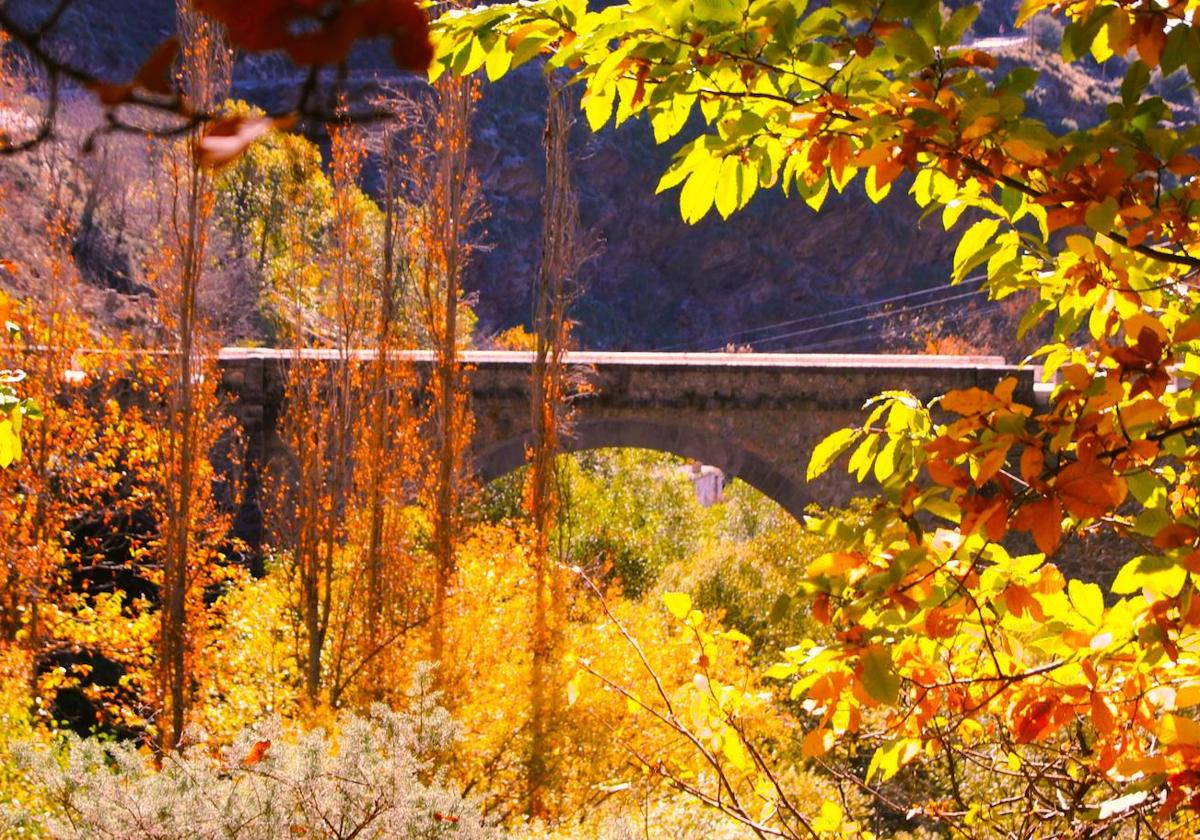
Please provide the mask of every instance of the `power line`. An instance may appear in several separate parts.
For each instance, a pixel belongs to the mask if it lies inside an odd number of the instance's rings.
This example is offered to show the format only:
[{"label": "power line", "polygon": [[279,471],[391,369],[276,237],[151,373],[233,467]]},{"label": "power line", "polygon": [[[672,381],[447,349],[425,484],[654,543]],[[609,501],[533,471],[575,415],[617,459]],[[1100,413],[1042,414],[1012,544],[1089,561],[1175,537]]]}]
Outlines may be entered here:
[{"label": "power line", "polygon": [[[789,348],[787,352],[805,353],[810,352],[817,352],[862,341],[865,336],[857,335],[827,339],[793,348]],[[986,307],[962,313],[948,318],[949,321],[956,322],[966,319],[975,318],[990,314],[1003,308],[1003,303],[995,302]],[[894,314],[903,314],[904,309]]]},{"label": "power line", "polygon": [[986,275],[982,274],[966,278],[956,283],[952,282],[924,289],[893,296],[843,308],[731,332],[714,338],[697,339],[671,344],[656,349],[662,351],[670,351],[699,344],[724,343],[735,338],[760,332],[822,320],[861,310],[885,305],[895,302],[932,293],[985,279]]},{"label": "power line", "polygon": [[842,322],[798,330],[758,339],[746,343],[751,346],[827,331],[831,329],[872,321],[881,318],[894,316],[942,305],[969,297],[975,297],[978,293],[978,289],[937,300],[889,311],[879,312]]}]

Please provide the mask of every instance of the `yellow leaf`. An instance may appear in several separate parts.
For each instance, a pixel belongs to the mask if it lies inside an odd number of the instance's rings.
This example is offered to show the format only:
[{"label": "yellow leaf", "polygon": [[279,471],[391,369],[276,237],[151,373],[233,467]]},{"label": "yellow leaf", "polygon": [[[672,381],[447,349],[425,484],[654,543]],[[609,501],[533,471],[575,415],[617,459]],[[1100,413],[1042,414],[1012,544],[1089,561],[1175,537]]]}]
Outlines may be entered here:
[{"label": "yellow leaf", "polygon": [[839,832],[845,816],[841,806],[832,800],[827,799],[822,804],[819,814],[812,822],[813,829],[821,836],[832,835]]},{"label": "yellow leaf", "polygon": [[881,781],[887,781],[896,775],[902,767],[922,753],[922,742],[918,739],[904,738],[892,741],[882,746],[875,751],[866,774],[866,781],[870,782],[874,775],[878,772]]},{"label": "yellow leaf", "polygon": [[683,220],[690,225],[701,220],[709,211],[713,205],[721,166],[720,162],[711,158],[705,158],[699,162],[684,184],[680,194],[680,207]]},{"label": "yellow leaf", "polygon": [[1044,150],[1038,149],[1019,139],[1010,138],[1002,144],[1004,149],[1017,161],[1028,165],[1039,165],[1047,158]]},{"label": "yellow leaf", "polygon": [[0,468],[6,468],[21,457],[21,443],[18,435],[11,420],[7,419],[0,421]]},{"label": "yellow leaf", "polygon": [[1085,583],[1076,579],[1071,579],[1068,583],[1068,598],[1075,610],[1086,620],[1094,626],[1099,626],[1103,619],[1104,606],[1103,593],[1099,586],[1093,583]]},{"label": "yellow leaf", "polygon": [[1162,743],[1170,745],[1200,746],[1200,722],[1183,716],[1172,714],[1166,714],[1161,718],[1158,734],[1159,739]]},{"label": "yellow leaf", "polygon": [[1187,708],[1195,705],[1200,704],[1200,682],[1191,682],[1180,686],[1177,690],[1175,702],[1176,708]]},{"label": "yellow leaf", "polygon": [[727,732],[722,741],[722,752],[726,759],[738,770],[745,770],[750,769],[752,765],[747,752],[740,739],[735,733]]},{"label": "yellow leaf", "polygon": [[686,619],[691,611],[692,607],[692,601],[690,597],[687,593],[675,592],[668,592],[663,595],[663,601],[669,612],[675,617],[680,620]]}]

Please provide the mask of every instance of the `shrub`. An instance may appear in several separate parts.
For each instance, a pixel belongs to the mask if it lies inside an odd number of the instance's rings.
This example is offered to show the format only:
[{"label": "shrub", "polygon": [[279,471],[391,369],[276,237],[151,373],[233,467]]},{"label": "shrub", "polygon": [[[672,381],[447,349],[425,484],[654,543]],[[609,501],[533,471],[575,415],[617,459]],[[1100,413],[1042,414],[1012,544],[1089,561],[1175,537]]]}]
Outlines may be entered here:
[{"label": "shrub", "polygon": [[8,813],[10,828],[42,826],[51,836],[65,840],[277,840],[281,838],[426,838],[490,838],[499,833],[480,818],[472,803],[445,787],[430,757],[451,747],[453,730],[449,714],[423,698],[410,713],[398,713],[376,705],[366,717],[344,715],[333,731],[289,732],[277,721],[244,730],[230,747],[215,756],[199,744],[165,757],[157,769],[150,754],[131,745],[67,736],[59,752],[27,743],[17,751],[16,761],[52,802],[51,814]]}]

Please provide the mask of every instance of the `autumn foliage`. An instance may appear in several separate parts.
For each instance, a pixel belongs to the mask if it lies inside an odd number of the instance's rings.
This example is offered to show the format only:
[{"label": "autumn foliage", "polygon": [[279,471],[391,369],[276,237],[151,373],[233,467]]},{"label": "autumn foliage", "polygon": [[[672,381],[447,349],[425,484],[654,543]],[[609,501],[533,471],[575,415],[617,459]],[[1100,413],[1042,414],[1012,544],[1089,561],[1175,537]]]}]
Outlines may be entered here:
[{"label": "autumn foliage", "polygon": [[[1093,126],[1058,134],[1025,109],[1038,75],[966,42],[977,6],[947,11],[933,3],[833,3],[807,9],[783,2],[694,6],[634,2],[601,12],[563,1],[485,7],[438,22],[440,71],[502,74],[537,55],[574,74],[584,89],[581,106],[593,128],[644,117],[658,141],[683,140],[658,189],[677,189],[684,221],[736,212],[761,189],[777,187],[816,208],[857,179],[876,202],[899,186],[948,229],[963,226],[951,273],[957,281],[984,270],[989,297],[1022,299],[1021,334],[1040,328],[1050,339],[1032,355],[1049,385],[1041,402],[1008,379],[996,387],[952,392],[926,405],[905,393],[886,393],[867,405],[863,424],[834,435],[814,452],[810,475],[820,475],[847,453],[849,471],[882,487],[876,508],[866,519],[816,518],[811,525],[846,545],[813,561],[799,593],[828,633],[799,640],[769,672],[803,708],[802,750],[808,760],[904,820],[973,836],[1032,836],[1126,830],[1182,836],[1194,829],[1200,733],[1193,720],[1197,679],[1194,499],[1197,224],[1197,138],[1187,110],[1155,94],[1151,80],[1180,71],[1193,86],[1200,73],[1195,3],[1024,3],[1017,22],[1048,10],[1063,18],[1062,56],[1104,63],[1123,75],[1119,98]],[[766,805],[723,800],[719,806],[761,834],[804,836],[864,829],[846,804],[811,814],[790,806],[780,764],[753,756],[744,763],[761,777]],[[1108,590],[1062,573],[1100,544],[1119,569]],[[911,799],[893,791],[902,773],[940,776],[938,791]],[[740,713],[727,704],[721,716],[735,727]]]},{"label": "autumn foliage", "polygon": [[[93,83],[115,131],[123,108],[154,100],[181,122],[161,158],[175,202],[146,269],[160,307],[160,355],[105,336],[72,310],[71,219],[56,206],[45,215],[50,293],[39,305],[0,302],[9,331],[0,393],[0,517],[4,530],[0,625],[3,710],[30,732],[69,726],[158,745],[161,773],[124,746],[109,756],[149,789],[188,766],[224,791],[232,779],[262,779],[305,742],[323,767],[344,756],[306,725],[377,744],[359,713],[377,701],[445,721],[430,699],[435,685],[463,735],[408,765],[404,791],[437,777],[507,826],[597,834],[610,806],[685,837],[716,834],[709,812],[758,837],[949,835],[968,837],[1194,836],[1200,823],[1200,431],[1195,394],[1200,375],[1200,140],[1191,110],[1162,93],[1163,79],[1200,80],[1200,4],[1025,2],[1017,22],[1056,16],[1066,62],[1092,61],[1121,77],[1118,96],[1092,124],[1066,131],[1034,116],[1036,72],[969,39],[977,6],[946,9],[930,0],[634,2],[597,9],[579,0],[544,0],[451,10],[429,30],[422,7],[406,1],[206,3],[181,42],[183,92],[174,87],[175,43],[166,43],[128,84]],[[679,472],[647,460],[652,489],[624,492],[604,458],[563,461],[555,452],[569,432],[565,279],[579,266],[564,103],[556,94],[547,131],[549,186],[534,331],[505,334],[534,350],[531,465],[506,507],[503,487],[475,495],[469,465],[471,310],[462,285],[485,214],[469,154],[477,70],[494,80],[538,57],[553,78],[573,76],[592,128],[644,118],[658,142],[683,141],[661,180],[687,222],[736,213],[761,190],[777,188],[819,211],[833,194],[860,188],[874,201],[906,190],[929,222],[960,235],[948,269],[957,282],[981,271],[984,295],[1013,307],[1043,381],[1031,392],[1014,377],[925,400],[890,390],[812,452],[809,477],[845,468],[874,498],[848,511],[813,511],[801,534],[745,504],[714,514],[666,497]],[[260,305],[273,335],[291,349],[279,438],[264,462],[269,544],[248,563],[232,533],[240,449],[216,386],[213,339],[199,301],[218,232],[263,288]],[[433,109],[386,104],[412,121],[378,133],[339,121],[327,164],[315,146],[277,132],[314,112],[263,113],[222,101],[229,57],[214,24],[241,50],[282,52],[313,71],[342,62],[361,39],[387,37],[397,65],[438,76]],[[437,805],[410,804],[433,834],[476,824],[440,786]],[[6,774],[0,784],[50,821],[89,812],[94,800],[47,802]],[[432,349],[432,374],[422,383],[395,355],[415,345]],[[58,79],[39,34],[5,26]],[[380,164],[383,204],[363,191],[365,168]],[[95,744],[70,751],[97,759],[90,784],[106,791]],[[45,753],[37,768],[52,781],[68,770]],[[273,713],[295,728],[257,729]],[[371,718],[396,736],[391,712]]]}]

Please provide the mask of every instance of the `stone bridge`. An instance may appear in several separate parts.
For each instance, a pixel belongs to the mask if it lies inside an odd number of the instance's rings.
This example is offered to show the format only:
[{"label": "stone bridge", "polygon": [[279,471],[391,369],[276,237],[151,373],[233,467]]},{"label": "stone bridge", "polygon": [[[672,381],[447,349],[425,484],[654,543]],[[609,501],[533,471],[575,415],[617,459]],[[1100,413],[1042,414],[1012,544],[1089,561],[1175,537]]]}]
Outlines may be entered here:
[{"label": "stone bridge", "polygon": [[[567,355],[566,364],[586,377],[595,391],[577,401],[572,433],[562,444],[569,451],[608,447],[637,447],[667,452],[713,466],[752,485],[797,517],[810,502],[844,502],[853,490],[849,478],[833,473],[811,484],[804,478],[811,448],[829,432],[860,421],[863,401],[887,389],[905,389],[925,399],[954,388],[994,386],[1002,377],[1019,376],[1018,396],[1033,399],[1033,371],[1007,365],[1001,357],[932,356],[578,352]],[[525,352],[465,352],[477,425],[472,454],[477,475],[485,483],[521,466],[530,429],[529,383],[532,355]],[[281,446],[276,430],[292,351],[228,348],[219,354],[224,387],[234,398],[248,438],[250,460],[261,463]],[[431,354],[417,351],[397,355],[417,367],[418,380],[429,374]]]}]

